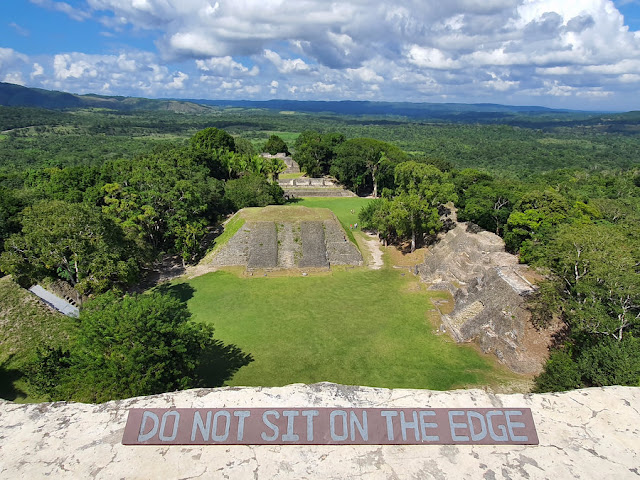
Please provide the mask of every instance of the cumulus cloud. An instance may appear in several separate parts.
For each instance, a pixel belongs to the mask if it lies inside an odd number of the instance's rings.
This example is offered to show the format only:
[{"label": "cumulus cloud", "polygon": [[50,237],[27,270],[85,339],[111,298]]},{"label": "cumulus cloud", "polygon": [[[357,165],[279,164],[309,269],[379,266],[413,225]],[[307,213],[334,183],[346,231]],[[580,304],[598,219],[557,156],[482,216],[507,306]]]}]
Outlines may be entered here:
[{"label": "cumulus cloud", "polygon": [[302,73],[308,73],[312,71],[311,67],[300,58],[294,59],[284,59],[277,53],[268,49],[264,51],[264,57],[272,63],[281,74]]},{"label": "cumulus cloud", "polygon": [[225,77],[233,77],[254,76],[258,75],[260,71],[258,67],[255,65],[250,69],[241,63],[234,61],[231,56],[225,56],[223,57],[214,57],[203,60],[196,60],[196,67],[202,72],[206,72],[206,75]]},{"label": "cumulus cloud", "polygon": [[4,48],[0,47],[0,77],[3,82],[19,84],[23,85],[25,83],[23,79],[23,73],[29,64],[29,60],[27,56],[16,51],[10,48]]},{"label": "cumulus cloud", "polygon": [[86,21],[88,14],[103,24],[111,34],[131,28],[155,38],[158,51],[104,55],[84,55],[80,53],[60,53],[48,64],[39,58],[45,72],[53,72],[51,78],[31,67],[21,70],[23,77],[75,86],[88,85],[97,90],[108,86],[109,91],[145,94],[182,91],[205,97],[210,95],[251,96],[283,94],[295,98],[372,98],[418,101],[486,101],[516,103],[549,97],[549,103],[573,99],[578,107],[587,99],[594,102],[620,99],[632,90],[640,73],[640,32],[631,32],[612,0],[361,0],[330,2],[321,0],[89,0],[73,6],[58,0],[29,0],[38,5],[67,13],[72,18]]},{"label": "cumulus cloud", "polygon": [[44,74],[44,68],[37,62],[33,64],[33,69],[30,75],[30,76],[32,80]]},{"label": "cumulus cloud", "polygon": [[176,74],[173,78],[171,82],[167,84],[167,88],[181,90],[185,88],[185,83],[189,78],[189,76],[183,72],[178,71]]}]

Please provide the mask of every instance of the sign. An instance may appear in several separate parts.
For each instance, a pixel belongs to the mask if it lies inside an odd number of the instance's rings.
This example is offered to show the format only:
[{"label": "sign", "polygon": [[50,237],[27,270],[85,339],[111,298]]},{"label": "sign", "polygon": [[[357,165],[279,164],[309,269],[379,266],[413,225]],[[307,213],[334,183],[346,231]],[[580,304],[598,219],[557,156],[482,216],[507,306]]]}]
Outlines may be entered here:
[{"label": "sign", "polygon": [[146,409],[130,409],[122,443],[126,445],[318,445],[397,444],[426,445],[432,444],[483,445],[538,445],[538,439],[531,411],[527,408],[475,408],[471,409],[427,408],[282,408],[212,409],[208,408]]}]

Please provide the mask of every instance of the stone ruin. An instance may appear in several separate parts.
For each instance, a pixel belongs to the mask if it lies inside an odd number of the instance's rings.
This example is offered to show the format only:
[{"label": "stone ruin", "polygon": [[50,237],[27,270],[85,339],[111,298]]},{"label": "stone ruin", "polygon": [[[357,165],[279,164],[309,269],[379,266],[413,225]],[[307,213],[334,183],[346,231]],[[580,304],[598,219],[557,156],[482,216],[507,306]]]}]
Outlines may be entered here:
[{"label": "stone ruin", "polygon": [[359,250],[348,238],[335,216],[333,219],[312,221],[247,221],[233,237],[216,253],[211,262],[212,266],[244,266],[249,270],[261,270],[301,268],[318,268],[325,269],[335,265],[350,265],[359,266],[363,265],[363,259]]},{"label": "stone ruin", "polygon": [[356,194],[345,188],[334,179],[329,177],[316,178],[302,177],[291,179],[279,179],[278,184],[284,191],[287,198],[313,197],[345,197],[356,196]]},{"label": "stone ruin", "polygon": [[300,173],[300,169],[298,164],[293,160],[291,156],[286,155],[286,153],[278,153],[273,155],[266,153],[262,153],[261,156],[265,158],[274,158],[283,160],[287,168],[283,173],[285,174]]},{"label": "stone ruin", "polygon": [[442,322],[441,329],[447,331],[458,342],[476,342],[484,353],[493,352],[500,361],[517,373],[540,373],[542,366],[541,359],[531,353],[530,348],[547,348],[530,325],[530,314],[525,307],[526,297],[537,290],[533,283],[535,275],[526,265],[520,265],[516,256],[505,252],[503,240],[495,234],[485,231],[473,234],[466,223],[458,223],[453,229],[441,236],[439,242],[428,250],[424,263],[418,265],[417,270],[422,280],[430,284],[430,289],[450,291],[454,300],[454,310],[450,313],[441,315]]}]

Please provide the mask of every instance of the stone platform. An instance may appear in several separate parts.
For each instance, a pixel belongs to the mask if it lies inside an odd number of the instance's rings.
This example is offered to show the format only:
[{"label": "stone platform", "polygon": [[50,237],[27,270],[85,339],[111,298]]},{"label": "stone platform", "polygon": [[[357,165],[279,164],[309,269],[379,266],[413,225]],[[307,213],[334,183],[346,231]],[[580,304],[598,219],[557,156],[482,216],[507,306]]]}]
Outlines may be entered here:
[{"label": "stone platform", "polygon": [[[361,479],[600,479],[628,479],[640,477],[640,388],[622,387],[595,388],[559,394],[527,395],[495,395],[479,390],[438,391],[365,388],[324,383],[273,388],[228,388],[192,390],[111,402],[99,405],[56,403],[21,405],[0,400],[0,476],[7,479],[76,478],[115,479]],[[536,446],[398,445],[313,446],[291,445],[236,446],[222,445],[190,446],[123,446],[121,442],[129,408],[205,408],[320,407],[531,408],[540,443]]]},{"label": "stone platform", "polygon": [[296,268],[303,269],[313,268],[326,269],[336,265],[348,265],[359,266],[363,264],[363,258],[356,245],[347,239],[346,233],[332,213],[332,218],[314,220],[250,221],[244,224],[234,236],[212,257],[211,266],[244,266],[250,271],[260,269],[265,270],[288,269]]}]

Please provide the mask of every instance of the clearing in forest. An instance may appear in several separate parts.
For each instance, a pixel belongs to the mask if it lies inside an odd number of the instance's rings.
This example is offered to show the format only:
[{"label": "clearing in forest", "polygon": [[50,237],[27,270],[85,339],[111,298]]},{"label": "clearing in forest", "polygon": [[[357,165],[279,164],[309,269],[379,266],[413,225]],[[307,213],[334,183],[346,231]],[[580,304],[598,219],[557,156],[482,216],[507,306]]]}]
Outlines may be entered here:
[{"label": "clearing in forest", "polygon": [[[447,335],[440,335],[431,320],[436,312],[434,304],[449,301],[449,293],[428,291],[407,268],[393,268],[388,259],[387,249],[383,249],[386,266],[379,269],[346,267],[311,271],[305,277],[297,271],[260,270],[260,275],[247,275],[244,269],[232,268],[209,273],[169,287],[187,301],[194,320],[214,324],[217,337],[224,342],[235,344],[255,359],[252,363],[240,369],[230,381],[228,385],[269,386],[326,381],[341,383],[394,388],[417,388],[446,389],[471,386],[498,385],[515,378],[512,374],[472,346],[455,344]],[[236,232],[251,221],[279,222],[297,217],[297,207],[320,207],[311,211],[307,209],[305,215],[328,215],[321,209],[330,208],[339,220],[348,236],[356,240],[370,266],[371,256],[363,245],[370,238],[354,227],[358,210],[369,200],[357,198],[305,199],[294,206],[276,207],[269,211],[249,210],[243,224],[237,217],[231,225]],[[274,252],[264,247],[264,257],[274,261]],[[275,232],[269,227],[264,233],[272,241]],[[304,221],[319,221],[323,219],[307,217]],[[283,260],[278,252],[278,263]]]}]

